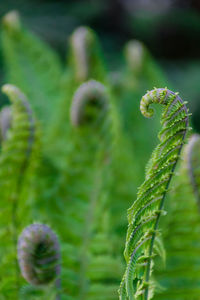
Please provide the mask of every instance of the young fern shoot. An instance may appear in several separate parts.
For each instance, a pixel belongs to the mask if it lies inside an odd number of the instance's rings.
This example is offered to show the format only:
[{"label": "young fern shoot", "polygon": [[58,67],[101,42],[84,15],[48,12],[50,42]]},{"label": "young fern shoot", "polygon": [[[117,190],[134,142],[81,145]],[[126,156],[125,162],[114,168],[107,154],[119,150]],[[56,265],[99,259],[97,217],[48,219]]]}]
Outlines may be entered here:
[{"label": "young fern shoot", "polygon": [[128,226],[125,249],[124,253],[127,265],[122,281],[119,292],[120,300],[132,300],[134,299],[147,300],[152,298],[153,290],[153,285],[151,282],[152,260],[154,253],[154,242],[158,232],[158,225],[161,214],[163,210],[164,200],[177,162],[183,145],[188,126],[188,111],[186,105],[178,95],[178,94],[171,91],[166,88],[155,89],[148,92],[143,96],[140,104],[140,108],[143,115],[148,118],[153,116],[153,109],[149,107],[153,103],[161,104],[165,106],[161,121],[162,129],[158,135],[160,142],[154,151],[147,166],[145,179],[144,183],[140,186],[136,200],[128,211]]},{"label": "young fern shoot", "polygon": [[41,224],[32,224],[25,228],[21,234],[18,241],[18,259],[21,272],[24,278],[31,284],[36,286],[47,285],[54,281],[57,290],[57,294],[56,299],[60,299],[59,295],[60,285],[60,273],[61,269],[60,256],[60,247],[59,242],[57,236],[47,225]]},{"label": "young fern shoot", "polygon": [[[25,95],[16,87],[10,84],[7,84],[2,87],[2,91],[8,96],[12,104],[1,111],[1,141],[0,164],[0,194],[1,202],[0,206],[1,210],[0,217],[0,236],[4,241],[5,244],[0,246],[0,255],[5,258],[1,265],[2,283],[0,288],[1,294],[6,297],[17,298],[19,285],[18,270],[17,263],[15,267],[12,262],[16,261],[16,252],[17,236],[19,228],[25,223],[30,216],[30,212],[27,208],[26,202],[27,198],[27,189],[31,194],[30,178],[32,175],[36,162],[35,154],[37,141],[37,128],[33,114]],[[8,291],[5,289],[7,281],[8,283],[11,277],[17,284],[12,283],[13,288]],[[9,251],[6,250],[8,246]]]},{"label": "young fern shoot", "polygon": [[[198,209],[198,191],[200,187],[199,180],[199,174],[200,162],[199,158],[200,148],[200,135],[194,134],[189,139],[183,150],[183,158],[180,162],[178,171],[178,175],[173,182],[173,189],[169,192],[167,204],[167,208],[168,214],[161,224],[162,236],[167,255],[165,269],[160,262],[159,256],[155,262],[154,275],[160,286],[162,287],[154,298],[156,300],[172,300],[177,299],[192,300],[198,300],[200,293],[200,257],[199,259],[200,245],[199,239],[200,233],[200,217]],[[191,179],[191,173],[195,179],[195,186],[193,186],[193,182]]]}]

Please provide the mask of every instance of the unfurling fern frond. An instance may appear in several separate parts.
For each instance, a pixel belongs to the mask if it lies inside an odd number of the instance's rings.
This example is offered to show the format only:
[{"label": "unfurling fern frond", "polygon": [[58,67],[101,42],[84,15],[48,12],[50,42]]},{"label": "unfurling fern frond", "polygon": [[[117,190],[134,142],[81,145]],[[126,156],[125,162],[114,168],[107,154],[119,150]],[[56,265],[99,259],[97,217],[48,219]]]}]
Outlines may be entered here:
[{"label": "unfurling fern frond", "polygon": [[163,234],[164,245],[166,249],[166,266],[164,269],[159,262],[159,258],[155,263],[155,277],[163,289],[155,296],[155,300],[182,300],[199,299],[200,291],[200,259],[199,255],[200,251],[200,215],[198,209],[199,202],[198,193],[197,193],[200,187],[199,182],[199,173],[200,163],[199,159],[200,149],[200,136],[196,134],[191,136],[187,144],[184,148],[183,155],[184,159],[180,163],[178,175],[173,182],[173,190],[170,191],[168,195],[169,198],[167,207],[168,213],[161,227]]},{"label": "unfurling fern frond", "polygon": [[[110,104],[109,93],[104,85],[94,80],[90,80],[79,87],[74,94],[71,102],[70,113],[68,117],[69,122],[66,137],[67,152],[62,168],[62,176],[58,192],[59,206],[57,211],[54,215],[58,214],[58,216],[63,215],[62,220],[56,227],[63,232],[63,244],[67,247],[72,255],[63,255],[63,259],[67,267],[63,272],[68,272],[70,280],[66,284],[67,287],[64,293],[72,297],[76,297],[83,300],[87,291],[87,281],[86,274],[88,262],[88,251],[94,219],[94,213],[96,210],[96,206],[99,200],[102,183],[102,169],[109,164],[109,143],[107,144],[110,138],[110,126],[112,123],[110,119]],[[69,208],[65,211],[66,203]],[[73,260],[75,254],[77,259]]]},{"label": "unfurling fern frond", "polygon": [[[124,132],[128,137],[132,152],[137,159],[135,159],[135,167],[137,170],[137,178],[136,185],[138,186],[144,179],[144,170],[146,162],[145,157],[149,157],[152,151],[156,146],[156,134],[160,129],[159,114],[155,116],[151,122],[151,126],[149,126],[149,120],[145,120],[138,110],[140,100],[145,91],[153,86],[161,86],[166,85],[168,81],[157,63],[152,57],[148,50],[142,42],[135,40],[131,40],[124,46],[125,66],[123,72],[121,72],[122,79],[121,88],[117,84],[117,90],[115,92],[115,97],[118,102],[118,107],[122,120]],[[137,130],[133,130],[133,128],[137,128]]]},{"label": "unfurling fern frond", "polygon": [[[66,121],[68,118],[73,97],[75,92],[81,84],[90,80],[96,80],[104,84],[106,79],[106,74],[104,65],[104,61],[102,57],[102,52],[97,38],[95,33],[91,29],[87,27],[80,27],[73,32],[69,40],[69,44],[68,65],[66,69],[65,75],[63,79],[63,89],[64,91],[62,100],[57,110],[57,118],[55,123],[52,127],[52,133],[50,137],[52,144],[55,140],[58,140],[55,151],[59,151],[61,149],[66,149],[65,144],[63,144],[63,136],[68,129],[68,124]],[[59,153],[57,156],[63,155]]]},{"label": "unfurling fern frond", "polygon": [[75,94],[73,100],[71,107],[71,123],[76,127],[83,125],[88,122],[92,122],[93,119],[96,122],[101,118],[99,117],[105,115],[105,110],[107,106],[107,100],[105,88],[102,84],[94,80],[90,80],[90,81],[80,86],[80,87]]},{"label": "unfurling fern frond", "polygon": [[151,299],[152,295],[151,273],[152,269],[152,259],[154,255],[154,242],[158,232],[158,223],[163,210],[164,200],[178,159],[182,148],[188,125],[188,111],[185,104],[179,96],[165,88],[166,89],[155,89],[149,92],[142,98],[140,106],[141,111],[144,116],[150,118],[153,114],[153,109],[149,107],[153,103],[158,103],[166,106],[161,119],[162,129],[159,134],[160,143],[154,151],[146,169],[146,175],[144,183],[140,186],[136,200],[128,211],[128,220],[129,224],[126,239],[125,256],[127,264],[126,270],[121,284],[119,293],[121,300],[128,299],[144,299],[146,300]]},{"label": "unfurling fern frond", "polygon": [[21,22],[19,14],[15,11],[12,11],[5,15],[2,21],[3,22],[2,39],[2,48],[4,60],[4,65],[6,73],[6,81],[15,85],[16,85],[25,92],[37,117],[44,126],[45,124],[44,131],[48,130],[47,124],[51,123],[54,116],[56,106],[61,96],[61,91],[60,84],[62,73],[62,68],[58,56],[43,42],[27,30],[26,30]]},{"label": "unfurling fern frond", "polygon": [[[1,114],[1,129],[3,129],[3,136],[6,137],[1,140],[0,163],[0,196],[1,200],[0,205],[0,235],[2,240],[4,240],[4,245],[1,244],[0,249],[0,255],[5,258],[2,260],[1,269],[2,279],[0,287],[1,294],[8,298],[10,297],[17,298],[18,280],[18,269],[14,263],[16,259],[16,247],[18,230],[29,220],[30,214],[30,208],[28,204],[29,198],[31,194],[31,181],[37,163],[37,159],[35,154],[37,145],[38,134],[32,111],[24,94],[16,87],[9,84],[3,86],[2,91],[7,94],[12,104],[9,108],[9,114],[5,116],[5,109]],[[5,284],[10,280],[12,281],[12,290]],[[5,121],[4,117],[9,117]]]},{"label": "unfurling fern frond", "polygon": [[99,44],[96,36],[94,32],[90,28],[86,27],[80,27],[74,31],[70,39],[70,57],[69,64],[71,65],[72,77],[77,83],[81,83],[93,78],[100,81],[105,81],[105,70],[104,65],[102,62],[101,56],[102,56]]},{"label": "unfurling fern frond", "polygon": [[[23,276],[30,284],[38,286],[43,285],[47,285],[54,280],[59,293],[60,285],[61,260],[60,253],[60,247],[59,242],[57,236],[47,225],[41,224],[32,224],[25,228],[21,234],[18,241],[18,259],[21,272]],[[61,299],[58,295],[56,299]]]},{"label": "unfurling fern frond", "polygon": [[131,84],[130,80],[135,81],[132,86],[134,87],[134,83],[138,85],[151,86],[157,85],[161,85],[165,84],[167,80],[160,67],[153,58],[148,50],[143,43],[137,40],[130,40],[125,46],[124,50],[129,76],[129,84]]}]

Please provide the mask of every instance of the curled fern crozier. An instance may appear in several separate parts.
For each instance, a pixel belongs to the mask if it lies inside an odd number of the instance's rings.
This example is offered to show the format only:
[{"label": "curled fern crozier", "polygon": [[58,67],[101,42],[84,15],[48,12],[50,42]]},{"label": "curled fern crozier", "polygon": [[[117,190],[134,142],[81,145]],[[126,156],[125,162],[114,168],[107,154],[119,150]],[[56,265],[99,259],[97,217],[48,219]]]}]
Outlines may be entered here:
[{"label": "curled fern crozier", "polygon": [[136,200],[128,211],[128,220],[129,224],[127,233],[125,251],[124,253],[127,264],[126,270],[121,284],[119,292],[121,300],[127,299],[129,300],[138,299],[142,299],[146,300],[151,298],[153,294],[153,284],[151,280],[152,264],[152,258],[154,255],[154,242],[158,232],[158,224],[160,216],[163,210],[165,196],[183,145],[188,126],[188,112],[186,104],[177,94],[165,88],[156,89],[156,88],[143,96],[140,105],[141,112],[146,117],[152,117],[153,109],[149,107],[153,103],[158,103],[165,106],[161,121],[162,129],[158,135],[160,143],[154,151],[147,166],[145,179],[144,183],[140,186]]},{"label": "curled fern crozier", "polygon": [[92,119],[95,119],[95,111],[99,117],[100,114],[102,117],[105,113],[105,109],[107,106],[108,101],[107,96],[106,90],[104,85],[94,80],[91,80],[81,85],[77,90],[73,98],[70,112],[71,122],[73,126],[77,127],[83,124]]},{"label": "curled fern crozier", "polygon": [[44,285],[48,284],[55,279],[60,275],[60,248],[57,236],[47,225],[41,224],[32,224],[24,229],[19,238],[18,243],[18,259],[20,268],[23,276],[27,281],[33,285]]}]

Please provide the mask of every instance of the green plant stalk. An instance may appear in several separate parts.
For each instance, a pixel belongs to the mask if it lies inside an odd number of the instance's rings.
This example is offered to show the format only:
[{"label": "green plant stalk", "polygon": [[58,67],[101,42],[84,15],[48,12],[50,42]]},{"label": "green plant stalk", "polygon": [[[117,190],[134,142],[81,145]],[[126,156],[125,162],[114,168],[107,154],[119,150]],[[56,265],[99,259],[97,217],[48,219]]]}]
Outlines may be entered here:
[{"label": "green plant stalk", "polygon": [[[153,110],[148,106],[152,103],[159,103],[165,105],[166,108],[162,116],[162,122],[163,128],[159,134],[159,137],[161,142],[154,151],[146,169],[146,179],[139,190],[137,199],[128,211],[128,218],[129,224],[126,241],[125,256],[127,263],[127,268],[120,287],[120,299],[151,299],[153,290],[149,297],[149,285],[152,286],[150,282],[150,273],[152,269],[151,262],[153,253],[155,237],[157,232],[159,218],[162,212],[165,196],[180,153],[188,126],[188,112],[185,104],[178,95],[166,89],[156,89],[147,93],[141,100],[140,109],[144,116],[149,117],[153,116]],[[135,281],[135,287],[133,284],[133,278]]]}]

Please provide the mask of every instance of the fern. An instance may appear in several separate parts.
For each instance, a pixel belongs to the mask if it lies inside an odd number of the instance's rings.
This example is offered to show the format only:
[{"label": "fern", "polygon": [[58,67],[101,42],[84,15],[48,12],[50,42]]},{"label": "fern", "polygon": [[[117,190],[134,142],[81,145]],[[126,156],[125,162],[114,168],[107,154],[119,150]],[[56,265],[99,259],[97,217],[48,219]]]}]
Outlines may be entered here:
[{"label": "fern", "polygon": [[43,224],[32,224],[25,228],[21,234],[18,241],[18,259],[21,271],[24,278],[31,284],[35,286],[48,285],[54,280],[57,292],[56,299],[60,299],[59,293],[60,287],[60,271],[61,267],[60,256],[60,248],[57,236],[49,227]]},{"label": "fern", "polygon": [[[125,45],[124,52],[127,64],[127,68],[128,68],[127,72],[129,73],[128,76],[130,87],[132,89],[134,85],[143,86],[161,85],[166,84],[167,79],[160,67],[155,61],[152,57],[148,50],[143,43],[137,40],[131,40]],[[133,82],[131,87],[131,81]]]},{"label": "fern", "polygon": [[162,72],[158,64],[152,57],[145,45],[139,41],[131,40],[125,45],[124,49],[125,63],[124,61],[125,66],[120,73],[122,78],[121,83],[118,83],[116,89],[114,86],[114,93],[122,120],[121,121],[123,130],[129,141],[129,147],[136,158],[135,161],[135,171],[137,172],[136,185],[138,186],[144,179],[144,170],[146,162],[144,158],[149,156],[152,150],[156,145],[156,133],[160,127],[159,119],[156,115],[151,122],[151,126],[149,126],[149,120],[145,120],[139,112],[138,110],[139,104],[139,100],[147,89],[151,88],[153,86],[162,86],[168,84],[168,81],[166,77]]},{"label": "fern", "polygon": [[197,179],[199,166],[198,157],[200,136],[196,134],[190,137],[189,141],[184,150],[184,158],[181,162],[179,170],[179,176],[176,177],[173,183],[174,188],[169,194],[168,209],[169,213],[161,227],[163,232],[163,236],[165,247],[167,252],[166,267],[165,269],[162,268],[158,261],[155,266],[155,275],[160,284],[163,288],[155,299],[163,300],[166,299],[182,299],[186,300],[192,299],[196,300],[199,299],[200,269],[199,251],[200,249],[199,237],[200,231],[200,219],[198,209],[198,197],[196,198],[197,192],[199,185],[197,180],[195,185],[193,185],[193,174],[196,173],[195,178]]},{"label": "fern", "polygon": [[[0,248],[1,255],[5,259],[2,261],[1,270],[2,279],[0,287],[2,296],[3,295],[9,299],[17,297],[19,287],[18,272],[18,268],[16,263],[16,247],[18,231],[30,218],[30,209],[29,204],[25,202],[25,198],[28,202],[29,197],[27,197],[28,193],[31,195],[33,174],[36,166],[37,159],[35,155],[38,137],[37,129],[32,112],[25,96],[19,89],[14,86],[8,84],[3,86],[2,91],[9,96],[12,104],[9,108],[10,112],[10,124],[4,133],[5,139],[2,141],[0,159],[0,186],[1,208],[0,228],[1,239],[4,240],[4,244]],[[12,281],[12,289],[8,286]]]},{"label": "fern", "polygon": [[94,31],[87,27],[80,27],[75,30],[70,39],[69,61],[69,65],[72,73],[72,79],[78,83],[81,83],[93,78],[99,81],[104,81],[106,76],[105,71],[105,67],[103,62],[102,53],[98,40]]},{"label": "fern", "polygon": [[[53,153],[57,152],[59,157],[66,155],[65,150],[66,148],[64,143],[65,137],[65,133],[68,129],[68,122],[66,122],[70,113],[70,108],[72,99],[75,92],[78,87],[83,83],[89,80],[96,80],[105,83],[106,78],[106,74],[105,70],[103,57],[100,45],[97,37],[95,33],[90,28],[84,27],[80,27],[74,31],[70,37],[69,42],[68,64],[63,77],[62,81],[63,95],[61,100],[57,108],[55,108],[57,117],[52,127],[50,137],[49,135],[50,144],[54,144]],[[54,143],[56,139],[57,143]]]},{"label": "fern", "polygon": [[12,11],[7,14],[3,19],[2,43],[2,47],[4,59],[4,64],[6,71],[6,80],[11,83],[16,85],[26,93],[35,112],[37,117],[41,122],[45,131],[48,129],[48,125],[54,120],[54,114],[55,110],[54,108],[58,103],[61,97],[62,91],[60,84],[61,84],[62,70],[59,58],[57,56],[50,48],[22,26],[18,12]]},{"label": "fern", "polygon": [[162,116],[162,124],[163,128],[159,134],[160,143],[154,151],[146,169],[146,177],[144,182],[139,189],[137,199],[128,211],[128,219],[129,225],[126,240],[125,255],[127,266],[119,291],[120,299],[150,299],[152,295],[150,294],[151,284],[152,257],[154,254],[154,242],[158,229],[158,223],[163,209],[164,199],[180,153],[188,126],[188,112],[185,104],[177,94],[165,89],[156,89],[149,92],[142,98],[140,106],[141,111],[145,117],[151,117],[153,114],[153,109],[148,106],[152,103],[159,103],[166,106]]},{"label": "fern", "polygon": [[[93,222],[93,210],[96,205],[96,202],[99,196],[99,190],[101,183],[101,168],[107,162],[105,144],[104,134],[110,125],[109,114],[109,98],[107,90],[104,85],[96,81],[92,80],[81,85],[75,93],[71,102],[70,113],[68,116],[68,126],[65,139],[67,147],[66,150],[66,156],[62,163],[60,182],[58,182],[58,191],[56,191],[56,199],[52,199],[51,204],[54,208],[53,220],[57,230],[63,233],[62,239],[64,248],[67,252],[63,254],[63,260],[67,268],[63,269],[65,279],[63,283],[64,288],[63,293],[76,299],[84,299],[85,291],[87,284],[86,276],[88,247],[90,239],[91,229]],[[67,211],[64,210],[67,204]],[[106,137],[109,137],[109,133],[107,133]]]}]

